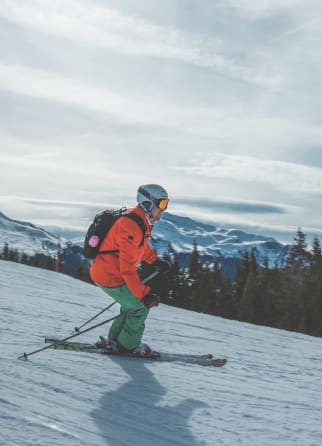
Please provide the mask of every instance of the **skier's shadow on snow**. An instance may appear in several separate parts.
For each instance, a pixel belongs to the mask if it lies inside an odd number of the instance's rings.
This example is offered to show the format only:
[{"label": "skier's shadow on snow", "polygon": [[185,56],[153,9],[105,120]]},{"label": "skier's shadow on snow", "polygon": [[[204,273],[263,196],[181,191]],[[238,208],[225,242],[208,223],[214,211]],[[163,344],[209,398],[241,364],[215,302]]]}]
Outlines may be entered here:
[{"label": "skier's shadow on snow", "polygon": [[[189,425],[190,419],[196,409],[209,407],[203,402],[191,399],[182,400],[176,404],[172,404],[176,399],[170,394],[171,405],[166,401],[162,401],[163,397],[167,395],[167,389],[160,384],[148,367],[148,362],[142,359],[136,361],[113,357],[113,361],[117,362],[127,376],[120,372],[120,377],[128,380],[115,390],[109,390],[108,370],[106,370],[106,392],[98,402],[98,407],[92,413],[93,418],[108,446],[124,446],[131,445],[150,446],[154,445],[161,446],[168,446],[174,444],[194,446],[200,446],[205,444],[193,435]],[[116,382],[114,375],[112,382]]]}]

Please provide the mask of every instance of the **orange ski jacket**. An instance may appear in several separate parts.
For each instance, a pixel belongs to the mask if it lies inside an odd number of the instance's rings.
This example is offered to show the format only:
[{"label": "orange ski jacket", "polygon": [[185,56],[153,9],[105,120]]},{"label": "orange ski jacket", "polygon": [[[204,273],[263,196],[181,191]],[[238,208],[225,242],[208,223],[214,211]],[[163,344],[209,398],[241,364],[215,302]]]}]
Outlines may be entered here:
[{"label": "orange ski jacket", "polygon": [[97,284],[109,287],[117,287],[126,284],[134,296],[141,300],[152,289],[147,285],[143,284],[140,279],[137,270],[138,264],[142,261],[152,264],[157,260],[157,256],[154,250],[150,246],[148,240],[150,236],[152,228],[149,224],[143,211],[138,204],[134,209],[130,209],[129,212],[137,214],[145,224],[146,228],[146,232],[142,244],[142,230],[136,222],[129,218],[121,217],[115,222],[105,238],[100,248],[100,251],[111,250],[117,250],[117,252],[98,255],[91,264],[90,271],[91,279]]}]

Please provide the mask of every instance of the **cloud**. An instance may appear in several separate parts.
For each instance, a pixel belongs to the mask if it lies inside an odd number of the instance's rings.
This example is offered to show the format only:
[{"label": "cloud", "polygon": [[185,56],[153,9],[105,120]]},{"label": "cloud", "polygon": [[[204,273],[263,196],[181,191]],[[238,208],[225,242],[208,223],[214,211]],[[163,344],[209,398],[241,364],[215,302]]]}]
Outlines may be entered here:
[{"label": "cloud", "polygon": [[56,102],[61,102],[68,105],[94,111],[99,111],[105,113],[111,113],[116,116],[120,116],[124,119],[135,119],[134,104],[122,97],[110,91],[106,88],[102,89],[80,81],[72,77],[67,77],[53,72],[32,68],[26,66],[5,64],[0,62],[0,88],[16,93],[44,99]]},{"label": "cloud", "polygon": [[4,64],[0,62],[0,88],[19,94],[30,96],[57,103],[67,104],[69,106],[103,114],[107,118],[113,117],[115,122],[162,125],[166,127],[184,127],[188,120],[192,121],[195,112],[192,108],[188,109],[172,104],[160,103],[158,109],[151,102],[151,98],[140,96],[119,95],[106,87],[98,87],[71,77],[67,77],[53,72],[17,65]]},{"label": "cloud", "polygon": [[234,9],[244,16],[245,16],[251,19],[258,19],[271,16],[275,14],[287,11],[292,11],[293,9],[308,3],[307,0],[282,0],[284,1],[276,0],[226,0],[226,3],[233,9]]},{"label": "cloud", "polygon": [[4,211],[7,216],[14,219],[23,220],[27,220],[38,225],[45,226],[50,226],[65,227],[84,231],[88,226],[95,214],[100,211],[107,208],[116,208],[121,206],[116,201],[98,202],[93,202],[65,200],[50,200],[31,197],[25,197],[16,195],[0,195],[0,211]]},{"label": "cloud", "polygon": [[263,113],[256,115],[255,109],[248,104],[244,104],[209,106],[186,106],[173,102],[171,98],[160,98],[137,93],[123,95],[117,93],[105,86],[96,86],[69,76],[64,76],[53,72],[17,65],[4,64],[0,62],[0,88],[7,90],[14,93],[68,106],[76,111],[81,110],[98,114],[110,124],[161,126],[167,131],[180,130],[174,139],[190,134],[206,140],[210,138],[215,143],[233,151],[236,147],[258,152],[258,146],[274,150],[279,154],[282,148],[286,149],[290,146],[295,147],[301,144],[312,144],[322,143],[322,129],[318,126],[307,124],[296,119],[267,116]]},{"label": "cloud", "polygon": [[0,88],[16,93],[59,103],[73,107],[99,113],[113,119],[116,122],[159,125],[170,128],[179,128],[183,131],[210,136],[217,133],[217,129],[212,129],[209,124],[217,117],[222,117],[224,112],[220,108],[210,107],[186,107],[160,100],[156,108],[150,97],[134,95],[120,95],[105,87],[98,87],[79,80],[72,77],[68,77],[55,73],[23,66],[0,63]]},{"label": "cloud", "polygon": [[313,26],[318,25],[320,26],[321,20],[320,18],[316,18],[311,20],[310,20],[295,27],[289,29],[274,37],[270,42],[270,43],[278,41],[288,37],[306,30],[306,28],[309,28]]},{"label": "cloud", "polygon": [[10,209],[36,215],[38,220],[56,221],[60,218],[75,224],[85,216],[77,206],[92,210],[96,203],[132,204],[138,184],[158,181],[166,187],[171,195],[171,212],[184,209],[187,215],[199,215],[227,222],[287,227],[309,224],[314,228],[321,224],[321,202],[322,130],[320,119],[321,76],[320,51],[321,32],[318,25],[321,9],[318,2],[290,0],[222,0],[218,2],[207,0],[188,10],[184,1],[160,3],[153,8],[147,0],[142,2],[87,0],[5,0],[0,3],[0,94],[1,194],[38,198],[44,201],[12,202]]},{"label": "cloud", "polygon": [[182,171],[193,175],[211,178],[233,180],[231,181],[247,182],[259,185],[262,184],[267,184],[276,189],[294,193],[298,192],[306,194],[313,194],[318,190],[322,190],[322,168],[303,165],[287,162],[265,159],[260,159],[248,156],[228,155],[221,153],[215,153],[202,158],[193,160],[190,164],[183,166],[173,166],[173,170]]},{"label": "cloud", "polygon": [[217,211],[226,213],[249,214],[282,214],[286,213],[287,207],[275,205],[277,204],[258,203],[242,201],[238,202],[228,201],[219,201],[208,199],[180,198],[180,197],[175,199],[176,205],[188,205],[192,207],[201,208],[210,211]]},{"label": "cloud", "polygon": [[16,24],[33,28],[42,32],[74,40],[79,43],[109,50],[121,54],[167,59],[173,60],[212,70],[223,76],[267,88],[278,89],[282,81],[280,75],[271,69],[268,75],[256,61],[247,64],[225,54],[222,41],[210,36],[155,24],[135,15],[125,15],[115,9],[101,6],[92,2],[89,9],[88,3],[81,0],[57,0],[53,2],[41,0],[26,0],[22,3],[18,0],[12,0],[5,5],[0,6],[0,16]]}]

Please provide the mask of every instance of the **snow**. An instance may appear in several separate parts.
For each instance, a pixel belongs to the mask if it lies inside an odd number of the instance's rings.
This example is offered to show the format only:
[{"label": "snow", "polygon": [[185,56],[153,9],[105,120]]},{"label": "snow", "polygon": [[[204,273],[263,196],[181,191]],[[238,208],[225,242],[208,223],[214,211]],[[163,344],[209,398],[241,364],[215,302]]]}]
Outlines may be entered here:
[{"label": "snow", "polygon": [[[29,255],[32,255],[36,253],[43,253],[49,255],[56,255],[58,238],[45,230],[27,222],[19,221],[8,218],[4,214],[0,212],[0,236],[1,250],[5,242],[9,243],[10,248],[16,249]],[[62,247],[66,246],[67,240],[60,238],[59,241]]]},{"label": "snow", "polygon": [[[240,230],[218,229],[215,226],[195,221],[189,218],[177,216],[173,214],[165,213],[160,221],[154,226],[152,234],[156,242],[151,242],[160,256],[166,252],[191,253],[195,242],[198,246],[198,250],[201,255],[219,257],[228,259],[241,257],[246,250],[256,249],[258,262],[262,264],[264,257],[268,258],[270,266],[274,266],[275,262],[280,266],[284,266],[288,251],[288,247],[271,238],[253,234],[248,234]],[[44,229],[38,228],[32,224],[11,219],[0,212],[0,247],[7,241],[11,248],[15,248],[28,254],[42,253],[54,256],[56,255],[58,238]],[[86,229],[70,242],[82,248]],[[68,242],[67,238],[59,237],[61,247],[66,247]],[[60,233],[64,234],[65,229],[61,229]],[[65,235],[70,235],[69,229]]]},{"label": "snow", "polygon": [[[63,337],[70,335],[74,328],[111,303],[98,288],[57,273],[8,262],[0,261],[0,320],[1,346],[0,369],[0,444],[8,446],[125,446],[129,445],[152,446],[211,446],[215,445],[274,446],[320,446],[322,442],[321,410],[322,406],[322,340],[304,335],[232,321],[161,305],[152,310],[147,321],[145,340],[156,349],[194,353],[211,353],[229,358],[226,366],[218,369],[178,363],[161,363],[49,349],[32,356],[26,361],[16,359],[20,354],[41,348],[45,335]],[[108,329],[103,326],[77,338],[84,341],[94,341]],[[100,317],[97,322],[107,319],[117,312],[116,305]]]}]

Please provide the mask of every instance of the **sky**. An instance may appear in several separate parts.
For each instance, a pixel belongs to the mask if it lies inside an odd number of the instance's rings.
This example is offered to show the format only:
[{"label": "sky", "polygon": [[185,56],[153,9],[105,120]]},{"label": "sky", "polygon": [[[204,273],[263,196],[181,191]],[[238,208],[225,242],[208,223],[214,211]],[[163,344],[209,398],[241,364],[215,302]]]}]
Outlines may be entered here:
[{"label": "sky", "polygon": [[9,216],[42,225],[85,229],[96,211],[109,206],[135,205],[138,185],[149,183],[163,184],[171,199],[168,211],[227,227],[235,227],[274,236],[281,241],[292,241],[299,226],[310,237],[322,235],[322,126],[320,113],[322,98],[322,3],[311,0],[147,0],[9,0],[1,0],[0,8],[0,210]]}]

